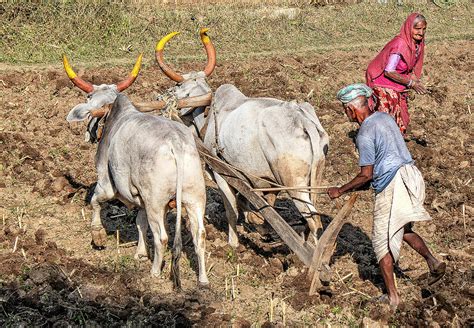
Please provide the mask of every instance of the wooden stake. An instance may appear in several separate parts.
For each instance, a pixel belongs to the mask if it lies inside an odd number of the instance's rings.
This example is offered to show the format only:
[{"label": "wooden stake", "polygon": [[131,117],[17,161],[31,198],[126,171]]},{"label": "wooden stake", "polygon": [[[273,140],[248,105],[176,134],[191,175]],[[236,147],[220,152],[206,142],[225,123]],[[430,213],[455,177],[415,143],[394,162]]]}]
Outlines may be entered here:
[{"label": "wooden stake", "polygon": [[465,233],[466,235],[466,225],[465,210],[465,203],[464,205],[463,203],[462,208],[463,224]]},{"label": "wooden stake", "polygon": [[228,296],[228,279],[226,276],[225,281],[225,297],[227,300]]},{"label": "wooden stake", "polygon": [[[69,275],[66,273],[62,267],[59,267],[60,270],[70,283],[72,283],[72,280],[71,280]],[[74,273],[74,270],[73,271]]]},{"label": "wooden stake", "polygon": [[353,275],[352,271],[351,273],[350,273],[340,279],[344,282],[346,279],[347,279]]},{"label": "wooden stake", "polygon": [[120,234],[118,228],[116,231],[116,243],[117,253],[120,253],[119,247],[120,245]]},{"label": "wooden stake", "polygon": [[286,304],[282,299],[281,303],[282,309],[282,320],[283,326],[286,326]]},{"label": "wooden stake", "polygon": [[116,215],[110,216],[110,218],[116,218],[126,216],[126,214],[125,213],[121,213]]},{"label": "wooden stake", "polygon": [[340,296],[345,296],[350,295],[356,293],[356,291],[352,291],[345,293]]},{"label": "wooden stake", "polygon": [[273,322],[273,291],[270,298],[270,304],[269,319],[270,322]]},{"label": "wooden stake", "polygon": [[138,244],[138,242],[136,241],[132,241],[130,242],[119,244],[119,247],[125,248],[134,246]]},{"label": "wooden stake", "polygon": [[213,268],[215,265],[215,263],[211,263],[208,268],[207,273],[211,273],[210,272]]},{"label": "wooden stake", "polygon": [[79,293],[80,298],[83,298],[83,296],[80,290],[79,285],[77,288],[78,295]]},{"label": "wooden stake", "polygon": [[[347,286],[344,282],[344,281],[340,276],[337,270],[335,270],[337,276],[342,285],[348,290],[349,290]],[[352,273],[348,275],[348,276],[352,274]]]},{"label": "wooden stake", "polygon": [[20,237],[16,236],[13,249],[12,252],[13,253],[16,251],[19,238]]},{"label": "wooden stake", "polygon": [[234,277],[231,277],[232,293],[232,300],[235,300],[236,296],[235,295],[235,290]]},{"label": "wooden stake", "polygon": [[371,296],[360,291],[354,288],[350,287],[349,288],[349,289],[362,295],[370,299],[371,297]]}]

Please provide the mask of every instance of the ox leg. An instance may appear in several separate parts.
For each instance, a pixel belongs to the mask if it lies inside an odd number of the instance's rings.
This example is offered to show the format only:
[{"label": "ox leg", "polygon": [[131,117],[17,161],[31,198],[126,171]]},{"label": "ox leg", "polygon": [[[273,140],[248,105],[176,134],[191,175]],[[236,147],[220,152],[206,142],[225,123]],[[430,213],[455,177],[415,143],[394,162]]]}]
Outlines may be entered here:
[{"label": "ox leg", "polygon": [[190,228],[193,240],[194,246],[195,251],[197,256],[199,269],[199,276],[198,280],[200,286],[205,286],[209,285],[205,264],[205,255],[206,233],[203,220],[204,216],[204,209],[205,205],[203,206],[200,204],[195,203],[191,203],[186,205],[189,220],[190,224]]},{"label": "ox leg", "polygon": [[164,252],[166,251],[168,243],[168,237],[164,223],[166,211],[166,203],[161,209],[153,208],[147,208],[146,214],[147,214],[149,224],[153,235],[154,245],[154,257],[151,272],[152,276],[158,277],[161,275],[161,271],[163,260]]},{"label": "ox leg", "polygon": [[229,233],[228,242],[231,247],[236,248],[240,245],[239,244],[236,225],[239,214],[238,212],[237,201],[235,194],[225,180],[219,175],[215,174],[216,181],[219,187],[224,204],[229,227]]},{"label": "ox leg", "polygon": [[134,258],[137,260],[144,260],[148,259],[147,249],[146,244],[146,237],[148,229],[148,225],[146,212],[145,209],[140,209],[137,216],[136,221],[137,228],[138,232],[138,243],[136,251]]},{"label": "ox leg", "polygon": [[310,198],[309,193],[295,192],[291,192],[290,194],[297,208],[307,222],[309,228],[314,239],[316,246],[318,241],[318,236],[322,231],[322,224],[318,215],[316,209],[312,203]]},{"label": "ox leg", "polygon": [[114,197],[114,193],[112,189],[105,188],[98,182],[94,190],[94,193],[91,200],[91,204],[93,211],[91,223],[91,227],[92,241],[93,246],[99,249],[103,249],[105,247],[107,239],[107,235],[105,230],[102,224],[100,215],[101,207],[101,203],[111,199]]}]

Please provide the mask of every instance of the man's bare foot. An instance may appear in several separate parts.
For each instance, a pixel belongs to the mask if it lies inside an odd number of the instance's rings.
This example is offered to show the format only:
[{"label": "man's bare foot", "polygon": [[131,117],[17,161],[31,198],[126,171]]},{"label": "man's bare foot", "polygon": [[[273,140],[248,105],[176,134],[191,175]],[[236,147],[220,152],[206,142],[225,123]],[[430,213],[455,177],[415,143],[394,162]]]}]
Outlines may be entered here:
[{"label": "man's bare foot", "polygon": [[444,275],[446,271],[446,263],[441,261],[436,261],[438,262],[433,265],[429,265],[430,269],[430,278],[428,282],[429,286],[440,280]]},{"label": "man's bare foot", "polygon": [[398,294],[394,295],[388,295],[389,299],[389,303],[392,310],[395,311],[397,308],[400,302],[400,298],[399,298]]},{"label": "man's bare foot", "polygon": [[391,296],[387,294],[383,294],[383,295],[376,297],[374,297],[369,301],[373,303],[378,303],[385,304],[389,305],[391,310],[394,312],[395,312],[397,308],[400,303],[400,299],[398,295],[397,295],[390,297]]}]

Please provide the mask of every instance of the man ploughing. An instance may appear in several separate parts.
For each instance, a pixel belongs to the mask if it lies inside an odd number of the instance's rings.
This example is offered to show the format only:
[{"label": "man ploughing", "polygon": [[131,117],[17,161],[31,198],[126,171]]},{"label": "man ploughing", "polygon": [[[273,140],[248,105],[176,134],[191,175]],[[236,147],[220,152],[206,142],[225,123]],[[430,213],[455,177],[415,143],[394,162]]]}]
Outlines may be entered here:
[{"label": "man ploughing", "polygon": [[374,218],[372,236],[372,243],[381,271],[388,294],[381,297],[381,301],[389,302],[392,308],[396,308],[400,302],[394,280],[394,265],[399,259],[402,240],[406,242],[426,260],[431,274],[431,284],[442,277],[446,270],[446,264],[436,259],[429,250],[421,237],[416,233],[412,231],[413,222],[432,219],[423,206],[425,195],[425,185],[423,179],[412,158],[406,146],[399,128],[394,120],[389,114],[382,112],[373,112],[372,90],[364,84],[353,84],[341,89],[336,96],[342,103],[345,111],[350,120],[359,124],[360,128],[357,136],[356,143],[360,158],[359,162],[360,172],[349,182],[340,187],[328,188],[328,195],[333,199],[339,197],[345,193],[362,187],[371,181],[375,192]]}]

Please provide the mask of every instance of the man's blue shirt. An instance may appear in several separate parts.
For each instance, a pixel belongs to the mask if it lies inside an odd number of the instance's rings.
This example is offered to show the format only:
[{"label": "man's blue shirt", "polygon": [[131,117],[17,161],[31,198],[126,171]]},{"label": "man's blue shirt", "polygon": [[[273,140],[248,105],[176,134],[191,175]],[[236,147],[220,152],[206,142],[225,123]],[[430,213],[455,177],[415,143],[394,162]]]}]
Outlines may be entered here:
[{"label": "man's blue shirt", "polygon": [[377,193],[381,192],[391,181],[400,167],[404,165],[413,163],[413,160],[407,148],[402,135],[397,125],[394,120],[389,114],[381,112],[376,112],[366,118],[362,123],[357,136],[356,143],[360,155],[359,166],[363,166],[374,165],[372,186]]}]

